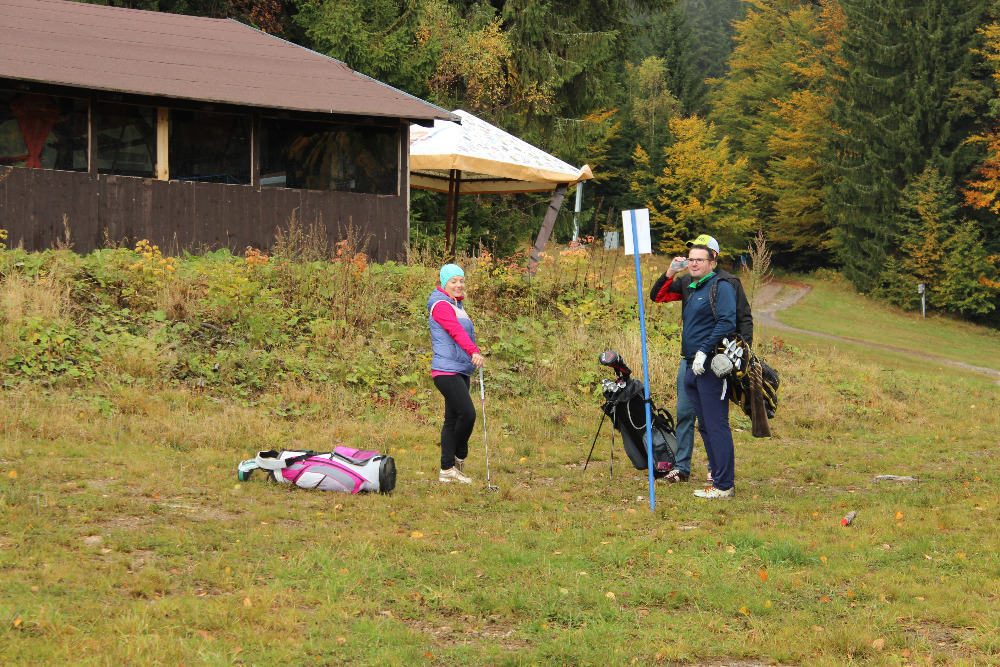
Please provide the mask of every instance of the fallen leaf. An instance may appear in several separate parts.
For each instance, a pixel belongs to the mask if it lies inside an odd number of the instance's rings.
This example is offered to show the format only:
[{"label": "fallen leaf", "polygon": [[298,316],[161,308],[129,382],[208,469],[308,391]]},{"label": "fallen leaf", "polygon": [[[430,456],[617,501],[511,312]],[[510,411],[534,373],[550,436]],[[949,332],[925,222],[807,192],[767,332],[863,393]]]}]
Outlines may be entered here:
[{"label": "fallen leaf", "polygon": [[827,562],[827,558],[825,555],[821,555],[820,558],[821,562],[825,563]]},{"label": "fallen leaf", "polygon": [[871,642],[872,647],[878,651],[883,651],[885,644],[885,638],[879,638]]},{"label": "fallen leaf", "polygon": [[243,605],[246,607],[251,607],[252,603],[249,597],[245,597],[243,601]]},{"label": "fallen leaf", "polygon": [[17,473],[16,470],[12,470],[6,475],[10,478],[13,479],[17,477]]},{"label": "fallen leaf", "polygon": [[745,606],[741,606],[739,610],[739,612],[745,615],[750,615],[750,610]]},{"label": "fallen leaf", "polygon": [[895,519],[898,520],[902,519],[903,518],[903,514],[901,511],[897,511],[897,512],[895,515]]},{"label": "fallen leaf", "polygon": [[766,582],[768,578],[768,575],[766,571],[762,569],[759,569],[758,572],[760,578],[762,582]]},{"label": "fallen leaf", "polygon": [[197,632],[204,640],[208,641],[212,641],[213,639],[212,635],[206,631],[202,629],[198,629]]},{"label": "fallen leaf", "polygon": [[18,616],[13,622],[14,627],[17,628],[21,626],[23,622],[22,618]]},{"label": "fallen leaf", "polygon": [[412,531],[410,535],[413,538],[421,538],[424,536],[422,532],[418,531]]},{"label": "fallen leaf", "polygon": [[612,600],[616,597],[614,592],[609,591],[609,592],[606,593],[606,598]]},{"label": "fallen leaf", "polygon": [[347,642],[346,638],[342,636],[338,636],[336,640],[337,644],[339,645],[343,645]]}]

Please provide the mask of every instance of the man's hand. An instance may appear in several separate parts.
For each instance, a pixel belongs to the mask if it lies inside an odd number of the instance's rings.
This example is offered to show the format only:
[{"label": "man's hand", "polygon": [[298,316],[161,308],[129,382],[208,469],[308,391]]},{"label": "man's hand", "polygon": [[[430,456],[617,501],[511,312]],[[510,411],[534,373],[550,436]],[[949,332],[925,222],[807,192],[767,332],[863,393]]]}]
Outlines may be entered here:
[{"label": "man's hand", "polygon": [[687,263],[687,258],[684,256],[675,256],[666,272],[666,276],[671,279],[678,273],[686,267]]},{"label": "man's hand", "polygon": [[692,363],[692,370],[694,374],[699,375],[703,374],[705,371],[705,363],[707,356],[705,353],[699,350],[696,354]]}]

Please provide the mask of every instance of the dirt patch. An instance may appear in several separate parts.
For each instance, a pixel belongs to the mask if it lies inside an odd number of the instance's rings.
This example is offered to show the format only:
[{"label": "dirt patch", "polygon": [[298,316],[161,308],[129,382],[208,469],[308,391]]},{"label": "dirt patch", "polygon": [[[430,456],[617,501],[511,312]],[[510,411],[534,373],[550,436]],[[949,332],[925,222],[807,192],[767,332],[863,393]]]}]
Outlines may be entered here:
[{"label": "dirt patch", "polygon": [[240,513],[224,510],[217,507],[199,505],[177,500],[168,500],[162,501],[162,506],[172,512],[180,514],[198,520],[217,522],[224,521],[233,521],[241,517]]},{"label": "dirt patch", "polygon": [[[414,619],[396,619],[413,632],[432,637],[442,646],[451,646],[476,643],[487,641],[506,650],[517,650],[529,647],[527,640],[515,637],[516,631],[514,625],[492,622],[483,624],[472,618],[462,618],[453,624],[435,623]],[[392,616],[389,612],[382,613]]]},{"label": "dirt patch", "polygon": [[903,631],[919,644],[924,644],[932,651],[947,658],[949,662],[974,656],[974,651],[970,647],[976,631],[970,628],[955,628],[934,624],[912,624],[904,627]]}]

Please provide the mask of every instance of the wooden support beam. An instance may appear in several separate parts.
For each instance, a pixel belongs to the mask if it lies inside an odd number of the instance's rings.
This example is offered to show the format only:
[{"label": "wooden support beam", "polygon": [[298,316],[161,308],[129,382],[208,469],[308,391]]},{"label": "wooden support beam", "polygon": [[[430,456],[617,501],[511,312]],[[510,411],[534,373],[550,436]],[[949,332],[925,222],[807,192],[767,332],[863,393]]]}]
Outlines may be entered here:
[{"label": "wooden support beam", "polygon": [[253,110],[250,117],[251,127],[251,162],[250,177],[252,187],[258,190],[260,189],[261,162],[261,122],[259,110]]},{"label": "wooden support beam", "polygon": [[98,118],[97,114],[98,102],[98,96],[96,92],[92,91],[89,96],[88,111],[88,173],[93,174],[98,174],[98,144],[97,140],[98,126]]},{"label": "wooden support beam", "polygon": [[157,139],[156,166],[156,180],[169,181],[169,110],[164,107],[158,107],[157,112],[156,141]]},{"label": "wooden support beam", "polygon": [[541,255],[544,251],[566,193],[568,189],[568,184],[559,184],[556,188],[551,202],[548,208],[534,246],[530,255],[528,266],[528,272],[530,277],[534,277],[539,263],[541,259]]}]

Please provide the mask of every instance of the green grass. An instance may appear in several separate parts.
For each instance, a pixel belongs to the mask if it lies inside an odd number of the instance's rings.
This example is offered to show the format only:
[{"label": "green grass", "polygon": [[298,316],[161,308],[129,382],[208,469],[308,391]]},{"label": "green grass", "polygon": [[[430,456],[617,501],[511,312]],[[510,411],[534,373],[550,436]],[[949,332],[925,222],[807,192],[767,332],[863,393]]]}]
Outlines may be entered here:
[{"label": "green grass", "polygon": [[801,279],[814,289],[793,308],[777,315],[781,321],[789,326],[846,337],[861,341],[892,346],[984,367],[1000,370],[1000,332],[954,319],[948,316],[931,313],[924,319],[920,314],[880,305],[868,298],[853,291],[845,281],[809,277]]},{"label": "green grass", "polygon": [[[202,353],[198,338],[171,342],[158,327],[129,329],[158,349],[161,365],[132,365],[132,382],[106,364],[92,380],[19,381],[0,403],[0,664],[275,665],[721,665],[734,663],[816,665],[990,665],[1000,662],[999,454],[1000,397],[988,378],[775,332],[763,355],[782,375],[782,400],[770,440],[751,439],[748,420],[734,414],[738,496],[733,502],[700,502],[690,494],[696,485],[657,486],[656,512],[649,511],[645,473],[630,468],[617,445],[611,479],[607,424],[586,472],[582,468],[599,422],[598,398],[588,391],[601,375],[595,356],[607,345],[623,351],[635,370],[640,366],[634,326],[621,332],[621,321],[567,317],[557,303],[593,308],[596,293],[566,290],[549,306],[539,294],[516,296],[538,326],[490,301],[496,283],[470,269],[470,283],[482,290],[469,308],[490,350],[486,379],[490,474],[500,493],[486,491],[482,423],[476,424],[468,466],[477,483],[467,487],[436,483],[440,402],[423,370],[422,289],[403,290],[389,329],[379,314],[377,336],[359,330],[326,349],[317,334],[271,348],[213,341],[237,359],[267,354],[284,373],[257,377],[267,388],[245,396],[243,375],[226,385],[156,375]],[[380,449],[396,457],[399,485],[391,495],[347,496],[280,488],[258,477],[238,484],[234,466],[261,448],[330,448],[336,444]],[[650,349],[654,400],[672,409],[676,341],[667,330],[674,310],[657,305],[648,314],[662,328]],[[370,365],[358,381],[311,376],[348,357]],[[430,271],[401,267],[393,285],[420,284]],[[881,474],[917,476],[916,483],[875,482]],[[861,302],[856,316],[877,318],[878,306]],[[704,475],[704,454],[697,442],[694,480]],[[279,318],[261,300],[256,316]],[[298,374],[295,352],[313,360]],[[839,521],[851,509],[858,518],[846,529]],[[384,378],[379,364],[391,364],[394,380]]]}]

